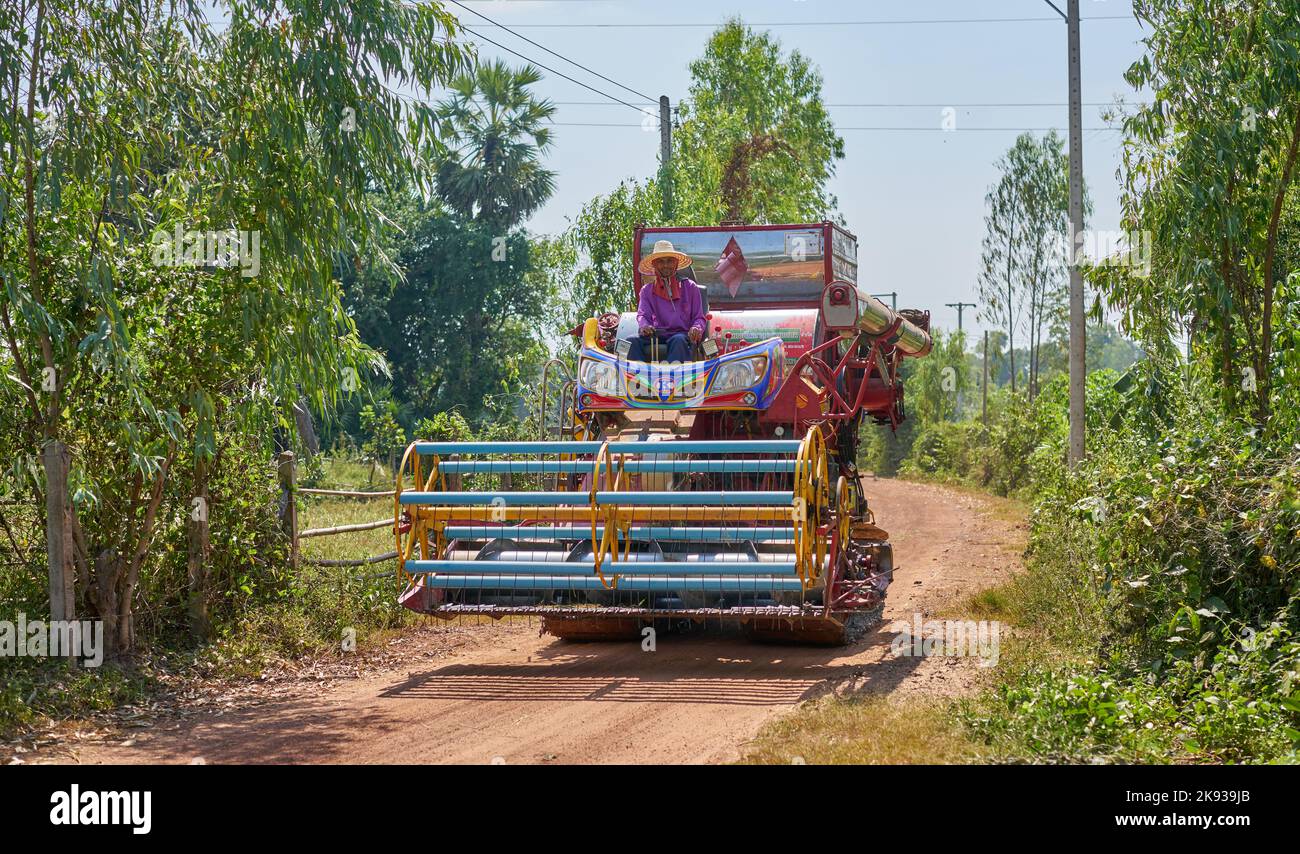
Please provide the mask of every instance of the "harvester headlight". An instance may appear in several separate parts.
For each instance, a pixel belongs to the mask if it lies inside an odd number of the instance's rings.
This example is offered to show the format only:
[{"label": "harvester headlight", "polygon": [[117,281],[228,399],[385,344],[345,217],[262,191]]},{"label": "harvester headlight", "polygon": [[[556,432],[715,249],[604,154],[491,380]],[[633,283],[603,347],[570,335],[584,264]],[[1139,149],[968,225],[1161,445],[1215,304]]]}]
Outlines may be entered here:
[{"label": "harvester headlight", "polygon": [[580,366],[580,381],[582,386],[598,394],[606,396],[616,396],[618,392],[617,369],[615,365],[595,359],[583,359]]},{"label": "harvester headlight", "polygon": [[710,390],[713,393],[721,393],[749,388],[761,381],[767,369],[767,356],[761,356],[728,363],[719,367],[718,372]]}]

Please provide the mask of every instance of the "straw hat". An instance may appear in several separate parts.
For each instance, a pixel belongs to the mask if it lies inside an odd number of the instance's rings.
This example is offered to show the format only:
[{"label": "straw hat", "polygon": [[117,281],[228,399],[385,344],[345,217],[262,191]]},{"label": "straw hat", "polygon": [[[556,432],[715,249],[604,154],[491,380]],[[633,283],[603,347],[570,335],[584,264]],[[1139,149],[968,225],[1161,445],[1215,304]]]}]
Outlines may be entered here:
[{"label": "straw hat", "polygon": [[671,257],[677,259],[679,269],[692,265],[692,259],[683,253],[676,251],[671,242],[667,240],[660,240],[655,243],[651,253],[641,259],[638,269],[641,273],[651,275],[655,273],[653,265],[656,260],[663,258]]}]

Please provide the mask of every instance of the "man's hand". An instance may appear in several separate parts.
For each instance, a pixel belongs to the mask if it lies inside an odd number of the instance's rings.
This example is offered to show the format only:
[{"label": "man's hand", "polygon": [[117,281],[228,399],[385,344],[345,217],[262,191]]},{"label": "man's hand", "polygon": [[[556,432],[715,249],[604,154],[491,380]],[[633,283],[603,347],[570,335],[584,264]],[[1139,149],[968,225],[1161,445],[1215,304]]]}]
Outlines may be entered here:
[{"label": "man's hand", "polygon": [[654,327],[650,326],[644,326],[640,327],[639,334],[643,337],[650,337],[654,335],[655,331]]},{"label": "man's hand", "polygon": [[688,332],[688,338],[693,343],[699,343],[703,336],[703,334],[701,330],[693,326]]}]

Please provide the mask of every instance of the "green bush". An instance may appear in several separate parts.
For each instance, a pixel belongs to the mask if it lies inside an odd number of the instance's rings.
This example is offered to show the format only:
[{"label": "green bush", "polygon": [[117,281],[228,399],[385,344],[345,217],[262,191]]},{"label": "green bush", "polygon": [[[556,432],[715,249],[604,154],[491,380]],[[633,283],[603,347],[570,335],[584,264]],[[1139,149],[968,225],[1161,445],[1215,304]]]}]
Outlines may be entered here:
[{"label": "green bush", "polygon": [[1179,413],[1178,428],[1153,436],[1123,428],[1095,433],[1090,460],[1072,473],[1059,468],[1054,476],[1040,476],[1030,552],[1057,541],[1062,531],[1078,528],[1087,534],[1081,552],[1089,555],[1104,592],[1113,599],[1118,629],[1150,659],[1194,657],[1217,647],[1224,627],[1233,624],[1264,625],[1300,591],[1300,449],[1281,449],[1260,441],[1248,427],[1222,420],[1192,401]]},{"label": "green bush", "polygon": [[[1045,474],[1062,468],[1068,435],[1068,377],[1056,374],[1033,401],[1003,388],[990,392],[987,424],[978,418],[913,422],[911,430],[890,439],[869,438],[863,454],[863,467],[885,474],[899,473],[904,476],[962,482],[1006,497],[1023,492]],[[1101,429],[1113,416],[1121,401],[1114,389],[1118,376],[1110,371],[1095,371],[1089,377],[1088,422],[1091,429]]]},{"label": "green bush", "polygon": [[[1111,397],[1089,413],[1090,458],[1075,469],[1031,461],[1034,498],[1026,571],[1010,585],[1011,613],[1028,632],[1037,653],[966,717],[976,731],[1008,757],[1089,761],[1292,761],[1300,741],[1300,693],[1296,692],[1300,650],[1300,449],[1261,435],[1247,424],[1219,417],[1196,378],[1148,364],[1138,381],[1111,387]],[[1032,456],[1055,454],[1045,442]]]},{"label": "green bush", "polygon": [[1084,664],[1055,668],[1030,667],[980,703],[968,704],[963,717],[970,729],[1007,758],[1032,760],[1150,762],[1188,761],[1239,762],[1296,761],[1300,740],[1300,693],[1295,692],[1300,643],[1293,630],[1294,612],[1258,632],[1250,631],[1220,647],[1206,669],[1182,660],[1163,676],[1135,672],[1120,661],[1095,669]]}]

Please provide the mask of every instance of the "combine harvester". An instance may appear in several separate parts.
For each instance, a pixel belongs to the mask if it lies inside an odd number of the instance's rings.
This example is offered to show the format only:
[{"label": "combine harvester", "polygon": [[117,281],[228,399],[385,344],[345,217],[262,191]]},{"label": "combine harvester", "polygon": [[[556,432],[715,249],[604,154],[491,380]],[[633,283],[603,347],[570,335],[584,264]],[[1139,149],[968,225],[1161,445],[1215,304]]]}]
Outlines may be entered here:
[{"label": "combine harvester", "polygon": [[894,428],[903,420],[902,358],[926,356],[931,347],[928,312],[894,310],[857,287],[856,238],[830,222],[810,225],[638,228],[634,237],[635,293],[654,278],[640,271],[642,257],[665,239],[693,262],[679,273],[699,283],[709,330],[689,362],[628,361],[629,344],[639,331],[635,312],[590,318],[579,329],[577,370],[558,399],[562,419],[556,440],[509,442],[413,442],[397,475],[395,508],[401,601],[407,608],[441,617],[538,615],[546,632],[574,640],[640,636],[644,626],[683,628],[720,623],[738,625],[756,639],[837,644],[854,639],[879,619],[893,568],[891,545],[868,508],[855,464],[859,431],[865,419]]}]

